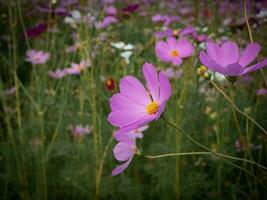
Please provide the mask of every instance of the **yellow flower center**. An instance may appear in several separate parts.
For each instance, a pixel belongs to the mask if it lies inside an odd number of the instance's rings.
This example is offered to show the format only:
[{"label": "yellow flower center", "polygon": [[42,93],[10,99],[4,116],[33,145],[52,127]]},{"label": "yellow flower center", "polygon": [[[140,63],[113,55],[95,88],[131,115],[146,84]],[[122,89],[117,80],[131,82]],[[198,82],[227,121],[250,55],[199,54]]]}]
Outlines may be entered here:
[{"label": "yellow flower center", "polygon": [[179,56],[179,52],[176,50],[172,50],[170,53],[171,56],[174,57],[178,57]]},{"label": "yellow flower center", "polygon": [[149,115],[156,114],[159,108],[159,104],[157,102],[153,101],[151,102],[147,105],[146,110]]}]

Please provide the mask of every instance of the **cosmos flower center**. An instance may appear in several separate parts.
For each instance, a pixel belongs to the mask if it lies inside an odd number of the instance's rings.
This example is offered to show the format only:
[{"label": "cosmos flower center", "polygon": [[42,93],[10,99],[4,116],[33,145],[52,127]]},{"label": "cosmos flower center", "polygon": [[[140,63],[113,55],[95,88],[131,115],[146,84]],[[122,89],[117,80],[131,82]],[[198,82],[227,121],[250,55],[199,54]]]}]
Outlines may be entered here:
[{"label": "cosmos flower center", "polygon": [[171,50],[170,55],[173,57],[178,57],[179,56],[179,52],[176,50]]},{"label": "cosmos flower center", "polygon": [[146,110],[149,115],[156,114],[158,112],[159,108],[159,104],[157,102],[153,101],[151,102],[147,105]]}]

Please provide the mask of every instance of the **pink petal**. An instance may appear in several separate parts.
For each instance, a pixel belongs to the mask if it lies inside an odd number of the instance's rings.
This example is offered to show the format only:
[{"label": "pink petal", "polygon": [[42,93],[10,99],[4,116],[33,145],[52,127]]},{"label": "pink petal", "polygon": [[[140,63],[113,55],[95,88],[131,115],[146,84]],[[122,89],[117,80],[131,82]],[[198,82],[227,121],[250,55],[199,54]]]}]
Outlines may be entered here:
[{"label": "pink petal", "polygon": [[128,126],[120,128],[119,130],[115,132],[114,137],[118,140],[116,141],[121,141],[126,142],[123,139],[124,135],[122,135],[136,129],[148,124],[150,122],[156,119],[156,116],[154,115],[148,115],[139,120],[135,122]]},{"label": "pink petal", "polygon": [[166,43],[162,41],[161,41],[157,43],[155,49],[156,56],[162,60],[163,61],[168,62],[172,60],[172,58],[169,53],[170,51],[170,49]]},{"label": "pink petal", "polygon": [[120,93],[116,94],[115,94],[111,97],[110,102],[111,110],[114,111],[125,111],[134,112],[132,111],[139,112],[143,112],[145,109],[146,108],[142,105],[136,103],[130,100],[122,94]]},{"label": "pink petal", "polygon": [[240,64],[244,67],[251,63],[257,56],[261,49],[261,46],[257,43],[250,43],[246,48],[243,53],[241,57],[240,58],[238,63]]},{"label": "pink petal", "polygon": [[113,168],[112,175],[113,176],[115,176],[123,172],[129,165],[133,158],[133,157],[126,162],[121,165],[117,166],[114,170]]},{"label": "pink petal", "polygon": [[148,115],[145,111],[140,113],[133,113],[126,111],[113,111],[109,114],[108,119],[108,121],[113,125],[121,128],[127,126],[131,125],[135,123],[141,119],[147,116]]},{"label": "pink petal", "polygon": [[225,65],[234,64],[232,63],[237,63],[239,56],[239,50],[237,44],[235,42],[231,42],[230,41],[223,43],[221,48],[224,56],[225,61]]},{"label": "pink petal", "polygon": [[148,93],[145,89],[144,87],[139,80],[132,76],[127,76],[120,80],[120,90],[122,94],[130,100],[138,104],[143,105],[147,105],[150,101],[150,99]]},{"label": "pink petal", "polygon": [[175,49],[176,47],[177,40],[173,37],[168,37],[167,39],[167,43],[170,49]]},{"label": "pink petal", "polygon": [[154,66],[153,65],[149,63],[145,63],[143,66],[143,73],[146,81],[147,87],[152,96],[153,99],[156,100],[159,98],[159,86],[158,75],[156,71]]},{"label": "pink petal", "polygon": [[128,160],[134,155],[134,151],[133,146],[130,145],[125,143],[119,142],[121,143],[119,143],[114,147],[113,152],[115,158],[119,161],[124,161]]},{"label": "pink petal", "polygon": [[209,67],[210,65],[209,60],[210,60],[206,53],[203,51],[201,51],[200,54],[199,58],[201,62],[204,66]]},{"label": "pink petal", "polygon": [[259,69],[267,66],[267,58],[258,63],[249,67],[245,68],[245,69],[242,74],[242,75],[255,71]]},{"label": "pink petal", "polygon": [[172,64],[174,65],[178,65],[182,64],[182,59],[178,57],[172,57]]},{"label": "pink petal", "polygon": [[181,57],[182,58],[191,56],[193,54],[194,48],[192,44],[185,38],[182,38],[178,40],[176,46],[177,49],[179,53],[179,57]]},{"label": "pink petal", "polygon": [[160,92],[159,102],[160,104],[165,101],[166,101],[170,98],[171,94],[171,85],[168,79],[164,74],[163,72],[160,72],[159,75]]},{"label": "pink petal", "polygon": [[224,67],[225,71],[224,75],[229,76],[236,76],[240,75],[243,70],[243,66],[239,64],[235,63],[234,64],[226,65],[228,66]]},{"label": "pink petal", "polygon": [[225,64],[224,63],[223,53],[221,49],[218,44],[217,44],[213,42],[208,42],[206,46],[207,50],[208,57],[213,60],[217,63],[221,65]]}]

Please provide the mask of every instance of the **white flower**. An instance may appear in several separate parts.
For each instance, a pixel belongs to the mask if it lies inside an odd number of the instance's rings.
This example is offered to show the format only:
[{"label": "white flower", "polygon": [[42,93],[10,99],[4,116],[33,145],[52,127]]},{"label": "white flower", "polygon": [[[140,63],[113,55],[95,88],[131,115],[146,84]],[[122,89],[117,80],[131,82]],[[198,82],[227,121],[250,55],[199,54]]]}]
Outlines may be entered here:
[{"label": "white flower", "polygon": [[129,64],[130,62],[130,60],[129,59],[132,54],[132,51],[127,51],[123,52],[120,54],[122,58],[124,58],[126,63]]},{"label": "white flower", "polygon": [[80,11],[76,10],[74,10],[71,12],[71,16],[69,16],[64,19],[65,23],[70,24],[71,27],[73,28],[77,28],[77,23],[78,25],[81,21],[81,15]]},{"label": "white flower", "polygon": [[135,47],[131,44],[126,44],[123,42],[118,42],[116,43],[111,43],[111,46],[117,49],[124,50],[133,50],[134,48]]}]

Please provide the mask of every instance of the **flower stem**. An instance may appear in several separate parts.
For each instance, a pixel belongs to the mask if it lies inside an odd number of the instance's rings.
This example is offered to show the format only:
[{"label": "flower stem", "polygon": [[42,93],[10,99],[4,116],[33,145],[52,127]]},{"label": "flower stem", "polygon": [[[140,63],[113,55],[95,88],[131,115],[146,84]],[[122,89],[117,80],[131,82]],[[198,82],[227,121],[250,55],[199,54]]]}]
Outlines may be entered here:
[{"label": "flower stem", "polygon": [[222,94],[225,98],[232,106],[235,110],[246,117],[250,120],[260,129],[265,133],[263,134],[267,134],[267,131],[259,124],[251,117],[247,114],[239,109],[228,95],[213,81],[211,81],[212,85],[216,88],[218,92]]},{"label": "flower stem", "polygon": [[[209,152],[227,163],[232,166],[244,171],[245,172],[250,175],[254,178],[267,190],[266,186],[265,186],[259,178],[252,173],[246,169],[238,165],[237,165],[230,161],[224,158],[225,157],[230,158],[234,158],[231,156],[226,156],[228,155],[222,156],[222,154],[216,152],[211,150],[205,146],[198,142],[190,136],[187,134],[186,134],[184,130],[172,122],[168,121],[163,115],[162,118],[166,123],[174,128],[180,133],[192,142],[196,144],[200,147],[208,152]],[[252,160],[251,162],[253,162]],[[265,170],[265,167],[264,168]]]}]

